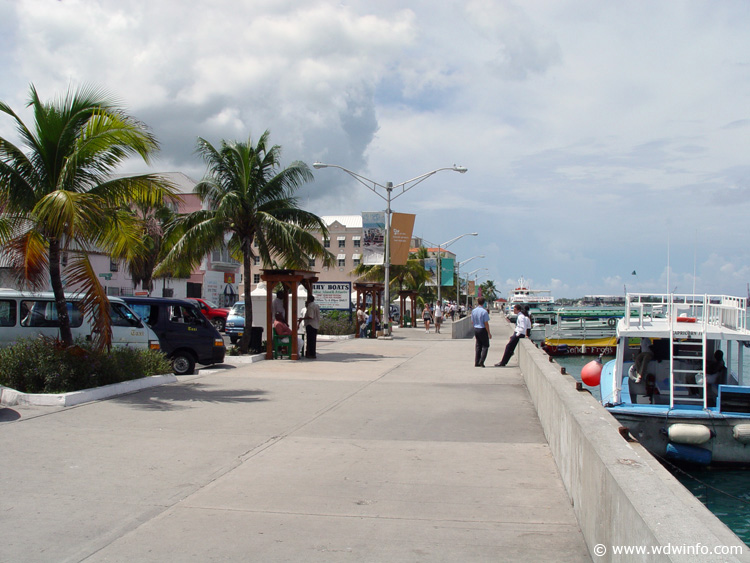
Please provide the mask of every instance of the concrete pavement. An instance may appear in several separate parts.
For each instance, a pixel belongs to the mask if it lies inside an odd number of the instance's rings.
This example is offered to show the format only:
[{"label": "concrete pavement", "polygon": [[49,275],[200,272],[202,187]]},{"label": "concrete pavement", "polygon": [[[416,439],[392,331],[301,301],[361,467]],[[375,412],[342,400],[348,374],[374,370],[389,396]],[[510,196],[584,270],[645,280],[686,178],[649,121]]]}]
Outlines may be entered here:
[{"label": "concrete pavement", "polygon": [[[107,400],[67,408],[15,407],[0,409],[0,561],[328,561],[587,561],[591,559],[514,357],[508,368],[473,368],[473,340],[450,340],[450,322],[440,336],[418,328],[395,330],[393,340],[351,340],[318,343],[318,360],[268,361],[207,370],[174,383]],[[494,336],[487,364],[498,362],[509,333],[508,325],[496,314],[491,321]]]}]

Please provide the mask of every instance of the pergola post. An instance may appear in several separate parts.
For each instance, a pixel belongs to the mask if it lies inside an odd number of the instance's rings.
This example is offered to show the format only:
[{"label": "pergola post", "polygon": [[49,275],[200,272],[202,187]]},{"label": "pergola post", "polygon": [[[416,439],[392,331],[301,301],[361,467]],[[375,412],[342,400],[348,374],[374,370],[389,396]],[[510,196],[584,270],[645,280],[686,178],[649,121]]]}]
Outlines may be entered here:
[{"label": "pergola post", "polygon": [[298,308],[298,289],[300,285],[306,288],[308,295],[312,295],[312,284],[318,280],[317,272],[301,270],[271,270],[263,269],[261,279],[267,283],[266,300],[266,317],[268,332],[266,340],[266,360],[273,359],[273,313],[272,308],[273,290],[278,283],[282,284],[292,299],[291,308],[291,316],[287,313],[287,321],[292,330],[291,345],[291,360],[299,360],[298,332],[297,325],[299,313]]}]

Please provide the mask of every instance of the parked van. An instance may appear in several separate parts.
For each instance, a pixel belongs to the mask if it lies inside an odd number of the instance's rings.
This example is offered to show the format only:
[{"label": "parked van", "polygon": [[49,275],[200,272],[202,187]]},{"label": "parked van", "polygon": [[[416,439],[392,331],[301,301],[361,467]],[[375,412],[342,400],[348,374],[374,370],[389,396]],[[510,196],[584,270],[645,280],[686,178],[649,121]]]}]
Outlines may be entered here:
[{"label": "parked van", "polygon": [[158,336],[162,350],[172,362],[173,371],[177,375],[188,375],[194,373],[196,363],[207,365],[223,362],[226,354],[224,340],[215,327],[201,312],[195,302],[181,299],[126,296],[122,298],[135,312]]},{"label": "parked van", "polygon": [[[0,346],[7,346],[23,338],[32,338],[42,335],[55,338],[60,338],[59,323],[54,295],[50,292],[26,292],[9,289],[0,289]],[[112,329],[112,345],[117,346],[125,346],[142,349],[160,349],[158,336],[146,325],[137,316],[122,299],[110,297],[110,310]],[[91,319],[84,316],[79,305],[80,299],[73,295],[66,295],[69,318],[73,337],[91,340],[92,333]]]}]

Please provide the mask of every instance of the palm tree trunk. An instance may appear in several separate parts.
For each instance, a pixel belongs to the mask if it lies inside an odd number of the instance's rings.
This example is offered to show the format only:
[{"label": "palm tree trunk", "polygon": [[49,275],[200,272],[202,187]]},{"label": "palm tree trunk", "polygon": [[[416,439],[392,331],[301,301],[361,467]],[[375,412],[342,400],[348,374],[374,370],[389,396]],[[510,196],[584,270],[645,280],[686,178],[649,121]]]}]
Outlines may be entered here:
[{"label": "palm tree trunk", "polygon": [[253,316],[251,294],[252,281],[251,264],[252,256],[250,252],[251,241],[246,243],[246,247],[243,252],[243,265],[244,287],[245,317],[244,330],[243,335],[240,341],[240,353],[245,354],[248,352],[252,329]]},{"label": "palm tree trunk", "polygon": [[73,346],[73,339],[64,292],[61,276],[60,265],[60,245],[58,239],[51,239],[49,247],[49,263],[50,281],[55,299],[60,331],[60,338],[65,346]]}]

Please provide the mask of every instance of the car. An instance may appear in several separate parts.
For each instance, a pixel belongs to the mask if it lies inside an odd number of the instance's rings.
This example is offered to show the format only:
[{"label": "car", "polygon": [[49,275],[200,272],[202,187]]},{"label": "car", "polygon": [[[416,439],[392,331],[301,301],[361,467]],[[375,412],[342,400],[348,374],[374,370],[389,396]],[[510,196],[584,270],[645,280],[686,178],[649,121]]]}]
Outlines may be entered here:
[{"label": "car", "polygon": [[201,298],[187,298],[188,300],[196,302],[204,316],[215,326],[218,331],[223,332],[225,329],[226,322],[230,309],[220,307],[212,302]]},{"label": "car", "polygon": [[[245,327],[245,305],[244,301],[238,301],[233,305],[227,318],[225,334],[228,335],[232,344],[236,345],[244,333]],[[263,327],[257,326],[253,326],[249,345],[251,350],[260,351],[262,344]]]},{"label": "car", "polygon": [[227,353],[223,338],[215,327],[201,312],[197,304],[193,301],[180,299],[148,297],[134,297],[126,296],[122,298],[130,307],[158,336],[162,351],[172,363],[172,367],[175,375],[189,375],[194,373],[196,363],[207,365],[222,363]]}]

